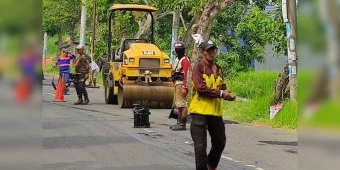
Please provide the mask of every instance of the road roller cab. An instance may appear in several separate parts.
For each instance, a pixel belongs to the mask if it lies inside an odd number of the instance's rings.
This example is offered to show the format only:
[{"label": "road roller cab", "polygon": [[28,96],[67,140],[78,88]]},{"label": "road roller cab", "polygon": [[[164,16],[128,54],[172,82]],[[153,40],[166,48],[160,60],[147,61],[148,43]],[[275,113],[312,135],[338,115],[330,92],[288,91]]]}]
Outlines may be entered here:
[{"label": "road roller cab", "polygon": [[[167,54],[163,52],[155,45],[153,32],[154,28],[154,21],[152,13],[157,10],[156,8],[144,5],[126,4],[115,4],[110,8],[109,33],[109,37],[107,42],[108,52],[110,55],[109,68],[104,85],[105,85],[105,101],[109,104],[117,104],[123,108],[132,108],[134,104],[140,104],[152,108],[171,108],[173,101],[173,84],[171,80],[171,66],[169,58]],[[114,23],[114,12],[119,10],[130,11],[140,11],[149,13],[152,19],[151,26],[151,35],[149,39],[132,39],[128,38],[123,41],[118,49],[112,48],[112,36],[111,27]]]}]

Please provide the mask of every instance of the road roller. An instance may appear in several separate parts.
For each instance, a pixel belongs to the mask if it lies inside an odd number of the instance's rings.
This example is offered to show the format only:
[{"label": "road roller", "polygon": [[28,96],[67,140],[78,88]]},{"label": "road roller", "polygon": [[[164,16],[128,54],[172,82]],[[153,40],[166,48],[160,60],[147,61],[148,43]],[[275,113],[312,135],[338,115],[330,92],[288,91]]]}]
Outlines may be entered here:
[{"label": "road roller", "polygon": [[[108,62],[109,69],[106,74],[106,79],[104,84],[105,88],[105,100],[107,104],[118,104],[119,107],[124,108],[132,108],[134,104],[140,104],[146,107],[153,108],[162,108],[167,109],[172,107],[173,102],[174,86],[171,80],[171,66],[169,56],[157,47],[154,42],[154,18],[152,13],[158,10],[151,6],[132,4],[114,4],[110,9],[110,18],[108,24],[109,37],[107,41],[108,55],[109,53]],[[115,11],[134,11],[145,12],[151,15],[151,33],[149,38],[145,39],[140,39],[128,38],[124,39],[118,49],[114,49],[112,46],[112,30],[111,28],[114,23],[114,17]]]}]

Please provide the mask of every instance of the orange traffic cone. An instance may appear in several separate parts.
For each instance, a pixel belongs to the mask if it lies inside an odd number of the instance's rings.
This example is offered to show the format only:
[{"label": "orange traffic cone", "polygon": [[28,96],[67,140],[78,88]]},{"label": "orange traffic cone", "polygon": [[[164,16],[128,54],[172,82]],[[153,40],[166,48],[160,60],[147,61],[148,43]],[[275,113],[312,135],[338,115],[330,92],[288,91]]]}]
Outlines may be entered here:
[{"label": "orange traffic cone", "polygon": [[19,83],[16,89],[15,96],[17,102],[22,103],[27,102],[27,101],[29,97],[30,88],[30,84],[28,80],[25,78],[23,78]]},{"label": "orange traffic cone", "polygon": [[53,101],[58,102],[65,102],[64,97],[65,82],[64,77],[62,74],[61,77],[57,86],[55,96],[55,100]]}]

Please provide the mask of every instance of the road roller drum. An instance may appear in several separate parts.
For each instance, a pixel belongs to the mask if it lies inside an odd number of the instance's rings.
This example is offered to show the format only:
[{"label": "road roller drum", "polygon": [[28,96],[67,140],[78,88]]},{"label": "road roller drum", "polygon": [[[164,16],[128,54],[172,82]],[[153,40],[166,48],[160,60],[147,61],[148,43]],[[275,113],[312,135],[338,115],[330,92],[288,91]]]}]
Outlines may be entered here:
[{"label": "road roller drum", "polygon": [[174,91],[173,87],[163,86],[150,86],[130,85],[126,85],[122,87],[119,87],[118,92],[118,105],[122,108],[129,108],[133,107],[133,104],[140,104],[146,107],[153,108],[157,108],[164,109],[171,108],[173,103],[173,97]]}]

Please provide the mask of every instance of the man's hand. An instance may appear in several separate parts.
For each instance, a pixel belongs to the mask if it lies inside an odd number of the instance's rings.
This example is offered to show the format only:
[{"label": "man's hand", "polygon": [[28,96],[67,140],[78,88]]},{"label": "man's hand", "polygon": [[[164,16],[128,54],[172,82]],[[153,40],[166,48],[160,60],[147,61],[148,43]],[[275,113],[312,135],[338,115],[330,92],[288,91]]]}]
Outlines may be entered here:
[{"label": "man's hand", "polygon": [[236,97],[235,95],[231,94],[231,92],[227,90],[224,90],[222,94],[222,98],[225,100],[230,101],[234,101]]},{"label": "man's hand", "polygon": [[183,97],[186,97],[188,93],[188,89],[187,88],[183,86],[181,90],[181,93]]}]

